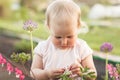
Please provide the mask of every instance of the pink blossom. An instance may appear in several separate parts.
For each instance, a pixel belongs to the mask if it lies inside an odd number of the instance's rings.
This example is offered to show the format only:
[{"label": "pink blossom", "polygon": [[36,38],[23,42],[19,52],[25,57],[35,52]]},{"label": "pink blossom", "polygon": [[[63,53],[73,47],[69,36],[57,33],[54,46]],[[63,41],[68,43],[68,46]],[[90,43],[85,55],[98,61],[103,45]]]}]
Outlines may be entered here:
[{"label": "pink blossom", "polygon": [[2,65],[3,67],[5,63],[6,65],[6,59],[4,58],[3,57]]},{"label": "pink blossom", "polygon": [[112,64],[107,64],[107,67],[108,71],[112,71]]},{"label": "pink blossom", "polygon": [[16,68],[15,67],[15,71],[16,77],[20,79],[20,80],[24,80],[25,76],[24,76],[22,71],[20,69]]},{"label": "pink blossom", "polygon": [[117,68],[112,65],[113,64],[108,64],[107,67],[109,73],[111,78],[115,78],[117,80],[119,76],[118,71],[117,73]]},{"label": "pink blossom", "polygon": [[3,59],[2,55],[0,53],[0,65],[2,63],[2,59]]},{"label": "pink blossom", "polygon": [[101,45],[100,50],[103,52],[110,52],[114,49],[113,48],[112,44],[108,42],[105,42]]},{"label": "pink blossom", "polygon": [[17,78],[21,78],[19,77],[23,74],[21,70],[17,68],[15,68],[15,73]]},{"label": "pink blossom", "polygon": [[24,22],[24,24],[23,29],[29,31],[33,31],[33,29],[36,29],[38,25],[37,24],[37,23],[31,20],[28,20]]},{"label": "pink blossom", "polygon": [[9,73],[10,76],[11,72],[13,72],[14,68],[13,67],[10,63],[7,63],[7,70]]},{"label": "pink blossom", "polygon": [[2,64],[3,58],[3,57],[0,53],[0,64]]},{"label": "pink blossom", "polygon": [[25,76],[24,75],[20,75],[20,80],[24,80]]},{"label": "pink blossom", "polygon": [[3,57],[0,53],[0,64],[2,64],[2,68],[6,62],[6,59],[4,58]]}]

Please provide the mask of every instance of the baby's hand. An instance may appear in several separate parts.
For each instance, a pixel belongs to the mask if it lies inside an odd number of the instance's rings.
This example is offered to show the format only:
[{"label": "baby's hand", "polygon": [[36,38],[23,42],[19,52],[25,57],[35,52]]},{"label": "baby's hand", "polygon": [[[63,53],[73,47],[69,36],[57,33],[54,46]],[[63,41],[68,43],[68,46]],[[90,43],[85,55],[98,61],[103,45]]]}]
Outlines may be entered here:
[{"label": "baby's hand", "polygon": [[59,69],[55,69],[49,70],[48,69],[47,74],[50,79],[54,79],[57,78],[64,73],[65,69],[61,69],[63,68]]},{"label": "baby's hand", "polygon": [[78,74],[76,75],[81,75],[81,73],[80,66],[82,68],[81,64],[77,63],[72,63],[74,64],[70,65],[69,69],[72,73],[73,75]]}]

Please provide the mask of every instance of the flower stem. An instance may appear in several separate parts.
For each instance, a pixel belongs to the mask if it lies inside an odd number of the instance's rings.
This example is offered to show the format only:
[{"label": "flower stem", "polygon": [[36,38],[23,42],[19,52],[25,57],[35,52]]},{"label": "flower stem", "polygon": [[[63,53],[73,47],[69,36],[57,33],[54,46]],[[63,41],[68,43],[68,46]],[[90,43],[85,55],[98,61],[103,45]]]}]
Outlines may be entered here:
[{"label": "flower stem", "polygon": [[106,71],[106,75],[105,80],[108,80],[108,72],[107,68],[108,60],[108,53],[106,53],[106,66],[105,64]]},{"label": "flower stem", "polygon": [[30,32],[30,36],[31,48],[31,60],[33,60],[33,42],[32,35],[32,31]]},{"label": "flower stem", "polygon": [[25,67],[25,64],[22,64],[23,68],[25,74],[28,75],[28,72]]}]

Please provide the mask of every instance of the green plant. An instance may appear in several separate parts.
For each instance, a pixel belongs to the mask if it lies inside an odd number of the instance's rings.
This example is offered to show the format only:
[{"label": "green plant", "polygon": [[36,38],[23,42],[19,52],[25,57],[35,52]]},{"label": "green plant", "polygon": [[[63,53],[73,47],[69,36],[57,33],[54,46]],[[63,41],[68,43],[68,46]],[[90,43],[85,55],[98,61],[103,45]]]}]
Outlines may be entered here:
[{"label": "green plant", "polygon": [[[80,67],[80,70],[81,74],[79,75],[82,79],[80,80],[86,80],[87,78],[87,80],[92,78],[96,78],[95,74],[96,73],[92,71],[91,72],[89,68],[85,67],[86,68]],[[59,77],[60,79],[61,80],[75,80],[71,78],[73,77],[69,77],[73,74],[72,73],[70,70],[66,69],[64,73]]]},{"label": "green plant", "polygon": [[10,56],[13,61],[19,63],[23,64],[24,65],[29,59],[30,61],[30,54],[27,54],[23,52],[21,53],[14,53]]},{"label": "green plant", "polygon": [[86,67],[84,68],[80,67],[81,73],[81,75],[80,75],[82,78],[82,80],[91,79],[92,78],[96,78],[95,73],[96,72],[90,71],[90,69]]},{"label": "green plant", "polygon": [[72,80],[69,76],[72,74],[71,71],[70,72],[67,68],[62,75],[61,74],[59,78],[62,80]]}]

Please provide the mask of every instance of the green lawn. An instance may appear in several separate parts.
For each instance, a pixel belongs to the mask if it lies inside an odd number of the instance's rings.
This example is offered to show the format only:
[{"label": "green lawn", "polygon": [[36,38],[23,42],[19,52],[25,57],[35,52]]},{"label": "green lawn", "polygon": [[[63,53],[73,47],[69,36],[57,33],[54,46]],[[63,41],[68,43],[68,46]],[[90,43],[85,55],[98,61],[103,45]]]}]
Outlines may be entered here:
[{"label": "green lawn", "polygon": [[[81,38],[87,41],[87,42],[90,46],[91,47],[95,50],[99,51],[99,49],[102,43],[105,42],[109,42],[113,44],[114,48],[111,54],[118,55],[120,56],[120,49],[119,51],[120,47],[120,38],[119,36],[120,32],[120,28],[108,27],[104,27],[98,26],[100,27],[95,26],[91,26],[89,29],[91,30],[86,34],[79,34],[79,38]],[[12,21],[0,20],[0,31],[2,31],[2,29],[9,30],[16,33],[23,34],[28,34],[27,32],[22,29],[23,23],[21,22],[14,21],[14,22]],[[38,23],[39,24],[39,28],[35,31],[34,30],[33,35],[40,38],[45,39],[49,36],[49,32],[45,26],[43,21]]]},{"label": "green lawn", "polygon": [[82,38],[87,41],[90,46],[95,50],[99,51],[100,49],[101,44],[105,42],[109,42],[113,45],[114,49],[113,48],[112,54],[117,55],[119,55],[120,57],[120,49],[119,51],[120,47],[120,37],[119,36],[120,32],[120,28],[106,27],[92,27],[94,28],[90,29],[89,33],[85,34],[80,34],[79,37]]}]

